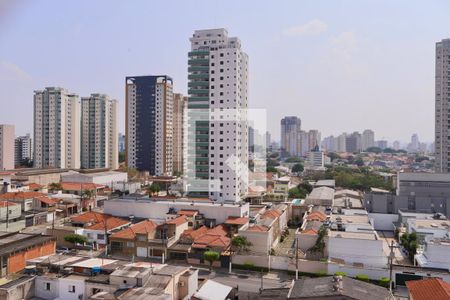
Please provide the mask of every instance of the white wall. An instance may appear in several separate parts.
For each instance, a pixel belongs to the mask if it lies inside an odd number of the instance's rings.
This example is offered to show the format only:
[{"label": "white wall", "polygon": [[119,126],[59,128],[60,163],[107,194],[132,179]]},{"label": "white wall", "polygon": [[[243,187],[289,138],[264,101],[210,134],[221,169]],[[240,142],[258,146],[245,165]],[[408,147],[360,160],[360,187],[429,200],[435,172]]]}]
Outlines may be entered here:
[{"label": "white wall", "polygon": [[[44,276],[37,276],[35,280],[35,296],[38,298],[52,300],[57,298],[59,294],[59,283],[57,278],[47,278]],[[46,283],[50,283],[50,290],[46,290],[45,287],[46,287]]]},{"label": "white wall", "polygon": [[369,266],[382,268],[387,266],[388,259],[383,250],[383,240],[374,240],[351,238],[328,237],[328,250],[329,258],[336,258],[344,260],[346,264],[361,263],[365,266]]},{"label": "white wall", "polygon": [[197,210],[207,218],[215,219],[218,224],[222,223],[230,216],[235,216],[239,217],[244,216],[249,216],[249,203],[242,204],[242,206],[236,205],[226,205],[222,206],[218,204],[211,205],[210,203],[196,203],[192,205],[188,202],[155,201],[147,200],[117,199],[118,200],[105,201],[104,209],[104,213],[115,216],[128,217],[132,215],[139,218],[148,218],[160,223],[164,222],[166,215],[170,208],[174,208],[177,210]]},{"label": "white wall", "polygon": [[388,231],[394,231],[394,227],[393,224],[394,222],[398,222],[399,218],[398,214],[391,214],[373,213],[369,213],[369,219],[372,219],[375,230]]},{"label": "white wall", "polygon": [[[55,299],[58,300],[80,300],[79,295],[84,295],[85,293],[85,285],[84,278],[82,279],[75,279],[71,276],[70,276],[66,278],[60,278],[59,281],[59,297]],[[69,286],[75,286],[75,292],[69,292]]]}]

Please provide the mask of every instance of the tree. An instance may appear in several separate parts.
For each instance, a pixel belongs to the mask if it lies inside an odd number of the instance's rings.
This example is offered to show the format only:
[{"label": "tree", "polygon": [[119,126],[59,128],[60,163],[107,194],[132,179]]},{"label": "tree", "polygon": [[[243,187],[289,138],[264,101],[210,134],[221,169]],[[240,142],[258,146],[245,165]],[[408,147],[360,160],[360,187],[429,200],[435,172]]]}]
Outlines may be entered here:
[{"label": "tree", "polygon": [[301,159],[298,157],[293,156],[288,158],[285,160],[285,162],[290,163],[297,162],[301,162]]},{"label": "tree", "polygon": [[88,242],[87,238],[85,236],[77,234],[69,234],[65,236],[64,235],[64,240],[67,242],[75,244],[83,244]]},{"label": "tree", "polygon": [[246,237],[242,236],[236,236],[231,240],[231,244],[233,251],[239,252],[243,251],[247,252],[248,251],[250,246],[252,246],[252,243],[248,241]]},{"label": "tree", "polygon": [[212,251],[205,251],[203,254],[203,256],[204,260],[208,261],[210,265],[210,272],[212,269],[212,264],[220,259],[220,254],[218,252]]},{"label": "tree", "polygon": [[303,189],[305,192],[309,194],[313,189],[312,185],[307,181],[304,181],[298,185],[299,190],[300,189]]},{"label": "tree", "polygon": [[60,183],[55,182],[50,184],[48,185],[50,186],[48,186],[51,191],[60,190],[62,190],[62,187]]},{"label": "tree", "polygon": [[410,260],[414,260],[414,256],[417,252],[417,248],[418,240],[417,234],[414,232],[413,232],[409,234],[407,233],[403,234],[400,239],[401,243],[403,246],[408,252]]},{"label": "tree", "polygon": [[337,153],[333,152],[329,152],[331,153],[328,153],[328,156],[330,159],[332,163],[334,160],[341,158],[340,157]]},{"label": "tree", "polygon": [[267,166],[266,171],[268,173],[277,173],[277,169],[275,167],[271,166]]},{"label": "tree", "polygon": [[288,192],[288,197],[291,198],[297,198],[304,199],[306,196],[306,192],[303,190],[301,190],[297,187],[293,187],[295,188],[291,188]]},{"label": "tree", "polygon": [[298,163],[293,166],[291,171],[294,173],[299,173],[303,172],[304,168],[302,164]]},{"label": "tree", "polygon": [[382,149],[378,147],[370,147],[366,149],[366,152],[378,153],[377,154],[382,152]]},{"label": "tree", "polygon": [[148,192],[150,196],[155,195],[153,194],[158,194],[160,190],[160,187],[158,183],[152,183],[148,189]]}]

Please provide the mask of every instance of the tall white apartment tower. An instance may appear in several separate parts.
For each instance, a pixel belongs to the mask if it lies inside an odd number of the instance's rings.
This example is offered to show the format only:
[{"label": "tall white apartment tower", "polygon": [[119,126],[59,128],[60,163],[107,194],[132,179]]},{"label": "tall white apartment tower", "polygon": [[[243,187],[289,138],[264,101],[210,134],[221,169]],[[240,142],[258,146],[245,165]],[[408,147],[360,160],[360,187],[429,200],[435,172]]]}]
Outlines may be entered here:
[{"label": "tall white apartment tower", "polygon": [[367,129],[363,131],[362,136],[361,146],[363,151],[367,150],[368,148],[376,146],[375,145],[375,135],[374,131],[370,130],[371,129]]},{"label": "tall white apartment tower", "polygon": [[175,93],[173,95],[173,159],[173,172],[179,174],[183,172],[184,166],[184,139],[185,115],[187,104],[187,97],[182,95],[183,94]]},{"label": "tall white apartment tower", "polygon": [[14,169],[14,155],[15,157],[14,150],[15,146],[14,142],[15,134],[15,129],[14,125],[0,125],[0,170],[5,170]]},{"label": "tall white apartment tower", "polygon": [[117,119],[117,101],[110,99],[106,94],[91,94],[91,97],[81,97],[81,168],[91,169],[100,168],[105,168],[118,169],[118,142]]},{"label": "tall white apartment tower", "polygon": [[300,118],[293,116],[287,116],[282,119],[280,123],[281,127],[281,153],[283,157],[292,156],[301,156],[301,137],[300,133],[301,127],[301,122]]},{"label": "tall white apartment tower", "polygon": [[450,115],[450,108],[449,104],[450,100],[450,39],[444,39],[441,41],[436,43],[436,54],[435,77],[435,166],[436,172],[447,173],[450,171],[450,163],[449,159],[450,155],[450,131],[449,127]]},{"label": "tall white apartment tower", "polygon": [[201,197],[207,197],[214,201],[223,201],[239,202],[248,190],[248,121],[247,117],[248,99],[248,56],[241,48],[241,41],[236,37],[229,37],[227,30],[223,29],[196,30],[190,39],[191,45],[191,50],[188,54],[188,131],[194,133],[188,137],[188,160],[185,173],[187,177],[207,182],[203,189],[201,184],[188,184],[187,194]]},{"label": "tall white apartment tower", "polygon": [[43,90],[34,92],[34,164],[35,168],[71,168],[78,169],[80,165],[80,101],[78,95],[70,93],[65,89],[57,87],[48,87]]}]

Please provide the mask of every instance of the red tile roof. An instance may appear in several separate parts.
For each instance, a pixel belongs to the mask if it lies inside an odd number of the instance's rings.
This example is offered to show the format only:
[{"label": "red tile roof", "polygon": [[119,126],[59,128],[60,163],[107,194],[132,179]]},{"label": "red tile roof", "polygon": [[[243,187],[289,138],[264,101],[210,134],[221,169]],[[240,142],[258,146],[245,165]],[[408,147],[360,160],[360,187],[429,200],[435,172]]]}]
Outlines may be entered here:
[{"label": "red tile roof", "polygon": [[201,227],[195,230],[191,229],[188,229],[183,232],[182,236],[185,237],[189,238],[194,239],[205,234],[209,229],[205,226],[201,226]]},{"label": "red tile roof", "polygon": [[71,223],[92,224],[84,228],[95,230],[105,230],[105,222],[106,224],[107,230],[111,230],[119,227],[124,226],[130,222],[125,220],[109,215],[96,212],[86,212],[86,213],[72,217],[71,218]]},{"label": "red tile roof", "polygon": [[150,220],[146,220],[135,224],[125,229],[119,231],[111,235],[111,238],[125,239],[134,240],[136,236],[136,234],[143,234],[152,232],[156,229],[158,225],[154,222]]},{"label": "red tile roof", "polygon": [[12,202],[6,201],[0,201],[0,207],[4,207],[18,205],[20,204]]},{"label": "red tile roof", "polygon": [[59,201],[56,199],[49,198],[45,196],[40,196],[42,197],[36,197],[34,198],[41,202],[45,203],[49,205],[53,205],[57,203]]},{"label": "red tile roof", "polygon": [[183,224],[187,222],[188,222],[186,216],[180,216],[176,218],[168,221],[165,223],[178,226]]},{"label": "red tile roof", "polygon": [[62,190],[73,191],[90,190],[94,190],[98,189],[103,188],[106,186],[92,183],[85,183],[67,182],[62,182],[60,183]]},{"label": "red tile roof", "polygon": [[231,225],[244,225],[248,223],[249,222],[249,218],[245,217],[230,217],[223,223]]},{"label": "red tile roof", "polygon": [[44,187],[42,186],[44,185],[42,185],[35,183],[29,183],[28,186],[29,190],[38,190]]},{"label": "red tile roof", "polygon": [[450,300],[450,284],[438,278],[432,278],[428,279],[409,281],[406,282],[407,287],[412,297],[411,298],[415,300]]},{"label": "red tile roof", "polygon": [[11,192],[5,193],[0,195],[0,199],[13,200],[20,200],[31,199],[37,197],[45,196],[45,194],[37,192],[31,191],[29,192]]},{"label": "red tile roof", "polygon": [[189,216],[194,216],[199,213],[198,210],[181,210],[176,214],[180,215]]},{"label": "red tile roof", "polygon": [[303,231],[301,231],[302,234],[306,234],[311,235],[318,234],[318,231],[314,229],[307,229]]},{"label": "red tile roof", "polygon": [[326,218],[327,218],[325,214],[319,211],[316,211],[309,214],[308,215],[306,219],[309,220],[311,220],[322,221],[322,222],[326,220]]},{"label": "red tile roof", "polygon": [[274,209],[270,209],[272,210],[268,210],[263,213],[263,217],[264,217],[270,218],[275,219],[282,215],[281,214],[278,210]]}]

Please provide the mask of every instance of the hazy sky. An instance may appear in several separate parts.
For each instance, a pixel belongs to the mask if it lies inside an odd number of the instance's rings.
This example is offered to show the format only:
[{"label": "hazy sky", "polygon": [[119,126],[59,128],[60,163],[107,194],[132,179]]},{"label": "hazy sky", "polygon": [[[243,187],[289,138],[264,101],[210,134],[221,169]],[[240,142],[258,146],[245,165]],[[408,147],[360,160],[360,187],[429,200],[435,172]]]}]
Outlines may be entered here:
[{"label": "hazy sky", "polygon": [[48,86],[62,86],[85,97],[93,92],[106,93],[120,101],[119,122],[120,131],[124,132],[124,77],[130,75],[168,74],[174,78],[175,91],[185,93],[187,82],[187,52],[189,48],[189,38],[195,29],[226,27],[231,36],[238,36],[250,59],[249,106],[268,109],[268,128],[278,140],[280,119],[287,114],[301,117],[303,129],[319,129],[323,136],[370,128],[376,131],[376,138],[409,140],[412,133],[417,132],[422,141],[433,141],[434,127],[434,56],[435,42],[450,37],[450,1],[390,1],[319,1],[315,0],[307,1],[212,1],[122,1],[10,1],[0,0],[0,123],[15,123],[17,135],[32,132],[33,91]]}]

